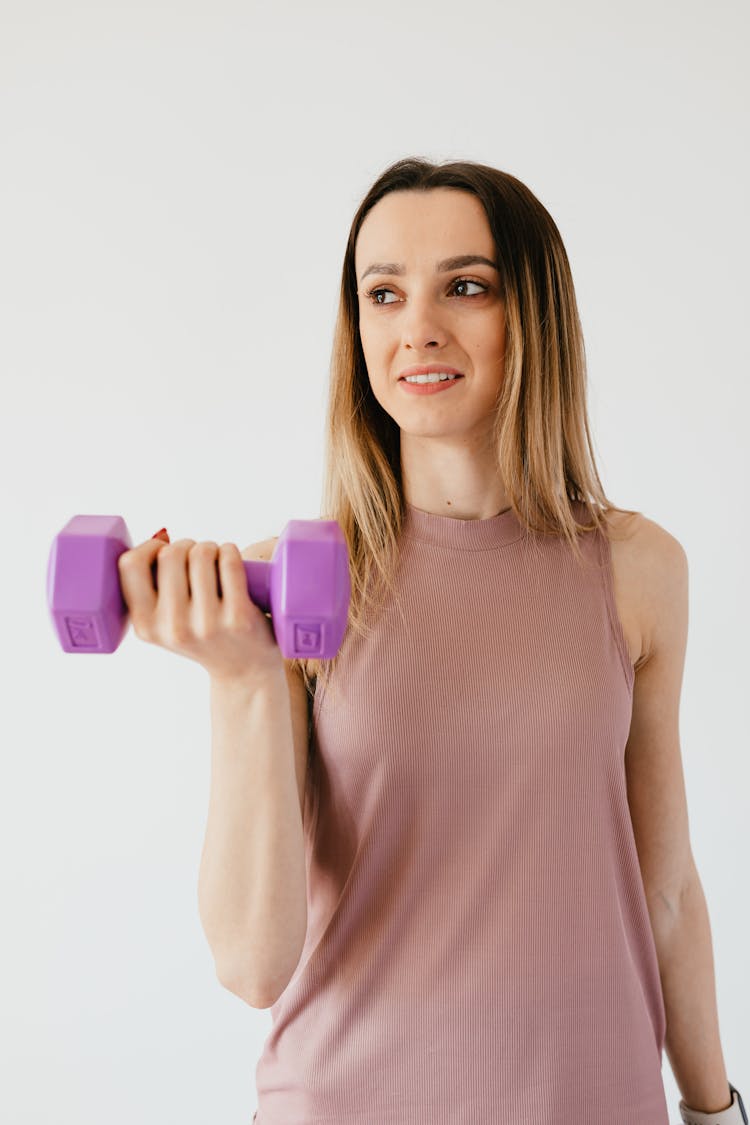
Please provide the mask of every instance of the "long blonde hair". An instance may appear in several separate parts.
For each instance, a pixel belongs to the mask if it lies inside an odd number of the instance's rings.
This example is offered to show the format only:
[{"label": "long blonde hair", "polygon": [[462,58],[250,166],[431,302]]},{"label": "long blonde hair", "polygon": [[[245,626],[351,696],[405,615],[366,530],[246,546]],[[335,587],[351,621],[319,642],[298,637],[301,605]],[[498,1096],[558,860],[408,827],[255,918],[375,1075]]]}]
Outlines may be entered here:
[{"label": "long blonde hair", "polygon": [[[373,396],[360,339],[355,258],[356,239],[366,214],[385,194],[397,190],[427,191],[443,186],[476,194],[484,207],[495,244],[506,317],[505,371],[498,399],[493,431],[498,468],[514,512],[529,533],[563,535],[577,559],[582,560],[577,535],[600,528],[611,535],[607,515],[613,511],[635,515],[634,510],[619,508],[607,500],[596,468],[587,414],[585,349],[569,261],[558,228],[546,209],[526,185],[510,174],[482,164],[464,161],[435,164],[419,158],[404,158],[389,166],[366,193],[352,221],[343,263],[339,304],[333,340],[326,425],[325,480],[321,518],[337,520],[347,541],[352,592],[347,629],[366,637],[370,631],[364,617],[377,612],[387,591],[393,592],[405,506],[401,480],[400,429]],[[302,659],[289,662],[302,670],[308,692],[314,692],[313,681],[327,685],[338,663],[338,655],[330,661]],[[583,501],[592,522],[579,524],[571,507],[570,501]]]}]

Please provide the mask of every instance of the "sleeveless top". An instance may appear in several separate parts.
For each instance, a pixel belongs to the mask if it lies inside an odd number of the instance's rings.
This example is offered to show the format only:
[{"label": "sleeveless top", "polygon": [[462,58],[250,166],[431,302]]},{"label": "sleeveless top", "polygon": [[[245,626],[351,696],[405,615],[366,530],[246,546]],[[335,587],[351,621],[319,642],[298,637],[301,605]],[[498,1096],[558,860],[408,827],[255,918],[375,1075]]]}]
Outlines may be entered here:
[{"label": "sleeveless top", "polygon": [[[345,634],[340,665],[327,691],[316,690],[304,817],[308,888],[306,940],[296,972],[271,1011],[272,1026],[256,1068],[257,1125],[600,1125],[607,1120],[669,1125],[661,1071],[666,1024],[658,963],[627,800],[624,754],[631,718],[634,674],[614,599],[609,542],[602,531],[579,533],[585,570],[561,536],[529,534],[511,509],[481,521],[438,516],[407,505],[394,599],[389,596],[369,638]],[[579,522],[590,522],[582,502],[570,502]]]}]

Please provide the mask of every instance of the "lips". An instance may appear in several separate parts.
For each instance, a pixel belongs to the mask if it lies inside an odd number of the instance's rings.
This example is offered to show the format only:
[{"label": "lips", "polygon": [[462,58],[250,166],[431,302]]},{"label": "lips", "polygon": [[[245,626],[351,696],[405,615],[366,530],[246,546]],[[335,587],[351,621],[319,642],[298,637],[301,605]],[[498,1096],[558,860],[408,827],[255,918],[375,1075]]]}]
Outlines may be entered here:
[{"label": "lips", "polygon": [[463,376],[459,376],[422,382],[419,381],[411,382],[405,379],[400,381],[404,383],[404,393],[411,396],[433,396],[442,393],[448,393],[451,389],[455,389],[462,380]]},{"label": "lips", "polygon": [[399,376],[399,382],[408,376],[419,375],[434,374],[432,373],[460,376],[464,375],[459,370],[447,365],[439,364],[430,364],[426,365],[414,365],[403,370]]}]

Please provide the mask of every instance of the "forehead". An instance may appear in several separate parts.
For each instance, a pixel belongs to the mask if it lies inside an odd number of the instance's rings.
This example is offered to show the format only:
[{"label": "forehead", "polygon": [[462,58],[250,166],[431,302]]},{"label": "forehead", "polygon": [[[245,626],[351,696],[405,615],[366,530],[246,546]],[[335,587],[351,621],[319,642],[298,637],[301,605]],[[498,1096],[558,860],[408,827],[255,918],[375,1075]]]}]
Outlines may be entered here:
[{"label": "forehead", "polygon": [[426,191],[394,191],[380,199],[367,214],[359,231],[355,248],[355,269],[358,274],[371,259],[400,261],[408,265],[422,263],[432,269],[435,259],[470,251],[493,257],[494,243],[484,207],[476,196],[468,192],[454,189],[439,188]]}]

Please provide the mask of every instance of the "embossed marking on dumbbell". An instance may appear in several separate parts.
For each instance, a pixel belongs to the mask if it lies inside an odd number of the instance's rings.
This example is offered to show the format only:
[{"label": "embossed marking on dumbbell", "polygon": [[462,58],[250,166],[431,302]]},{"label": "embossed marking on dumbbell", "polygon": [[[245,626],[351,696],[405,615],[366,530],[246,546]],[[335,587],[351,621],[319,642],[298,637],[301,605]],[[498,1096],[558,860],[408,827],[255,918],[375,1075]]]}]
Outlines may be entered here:
[{"label": "embossed marking on dumbbell", "polygon": [[79,617],[65,617],[65,623],[67,627],[71,644],[77,648],[90,647],[99,648],[101,641],[97,633],[95,620],[90,617],[83,618]]},{"label": "embossed marking on dumbbell", "polygon": [[316,654],[320,652],[321,646],[321,632],[319,628],[312,626],[295,626],[295,648],[300,651],[310,654]]}]

